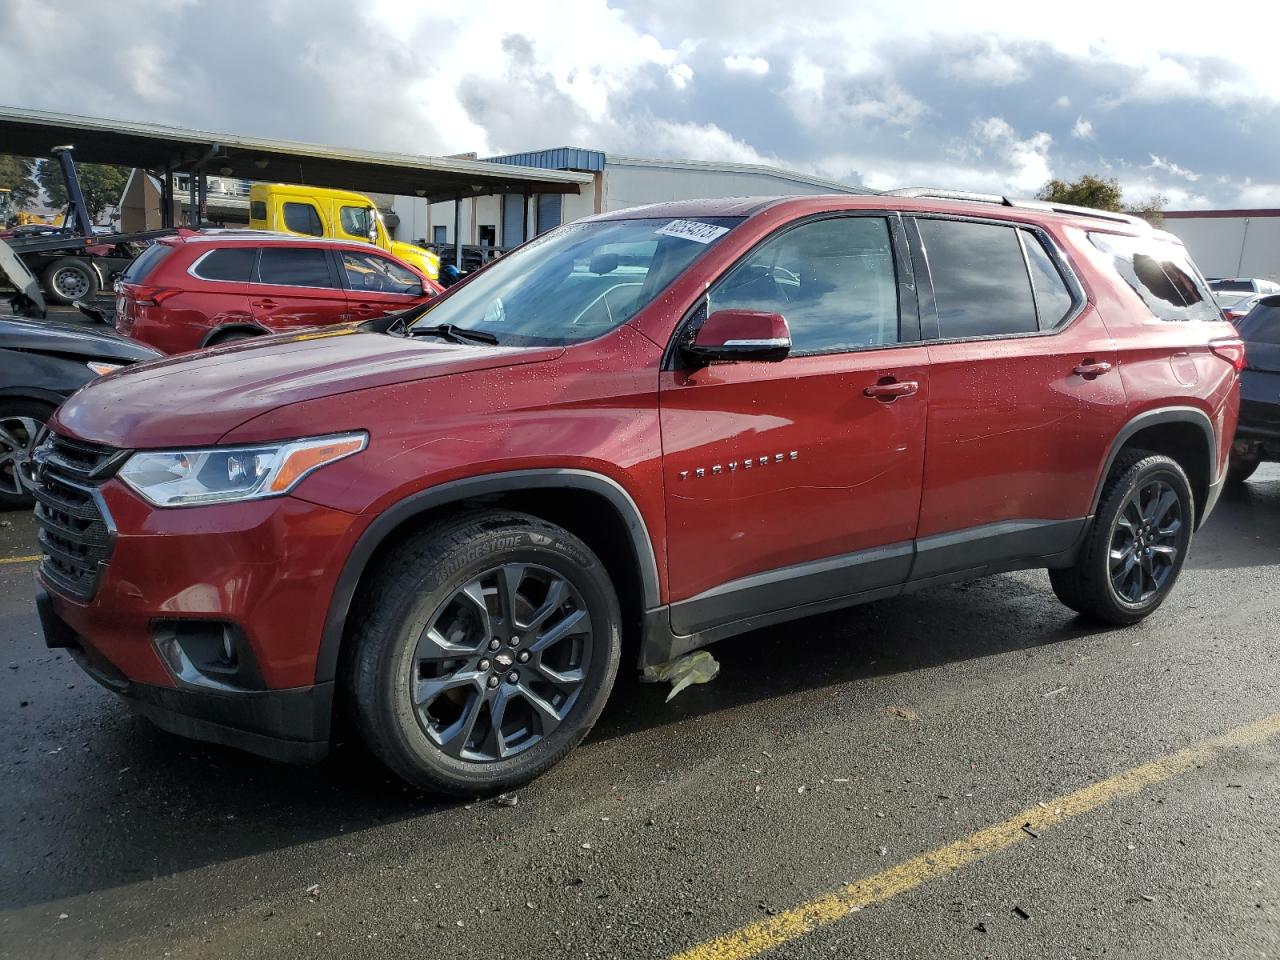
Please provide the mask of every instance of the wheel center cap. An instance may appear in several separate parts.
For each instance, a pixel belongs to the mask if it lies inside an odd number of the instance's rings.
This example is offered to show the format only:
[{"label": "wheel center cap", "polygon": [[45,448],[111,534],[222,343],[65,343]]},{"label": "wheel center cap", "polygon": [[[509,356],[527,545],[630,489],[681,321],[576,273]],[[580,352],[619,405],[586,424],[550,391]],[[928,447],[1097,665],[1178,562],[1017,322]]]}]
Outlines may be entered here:
[{"label": "wheel center cap", "polygon": [[509,653],[504,651],[495,655],[494,660],[500,665],[505,668],[512,666],[514,662],[514,657]]}]

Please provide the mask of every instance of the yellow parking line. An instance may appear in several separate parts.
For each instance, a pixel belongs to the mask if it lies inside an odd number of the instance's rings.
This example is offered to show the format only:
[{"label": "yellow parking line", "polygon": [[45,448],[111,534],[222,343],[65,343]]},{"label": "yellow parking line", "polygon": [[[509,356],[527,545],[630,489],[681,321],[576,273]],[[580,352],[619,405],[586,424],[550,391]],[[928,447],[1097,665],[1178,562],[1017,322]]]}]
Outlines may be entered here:
[{"label": "yellow parking line", "polygon": [[33,556],[0,558],[0,565],[36,562],[44,558],[39,555]]},{"label": "yellow parking line", "polygon": [[796,939],[821,926],[835,922],[866,906],[884,902],[932,879],[951,873],[1031,837],[1023,825],[1036,834],[1064,821],[1171,778],[1207,761],[1228,748],[1257,743],[1280,733],[1280,713],[1220,736],[1126,771],[1020,813],[961,840],[919,856],[781,913],[674,954],[671,960],[744,960]]}]

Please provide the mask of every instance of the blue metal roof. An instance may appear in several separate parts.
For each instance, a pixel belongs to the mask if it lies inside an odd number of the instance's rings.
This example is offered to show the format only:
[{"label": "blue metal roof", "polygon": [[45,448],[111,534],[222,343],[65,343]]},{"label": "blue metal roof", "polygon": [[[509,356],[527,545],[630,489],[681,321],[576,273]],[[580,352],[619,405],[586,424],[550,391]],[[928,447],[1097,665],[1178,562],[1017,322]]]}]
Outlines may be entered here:
[{"label": "blue metal roof", "polygon": [[512,165],[544,169],[600,172],[604,170],[606,157],[604,152],[572,147],[562,147],[484,158],[484,162]]}]

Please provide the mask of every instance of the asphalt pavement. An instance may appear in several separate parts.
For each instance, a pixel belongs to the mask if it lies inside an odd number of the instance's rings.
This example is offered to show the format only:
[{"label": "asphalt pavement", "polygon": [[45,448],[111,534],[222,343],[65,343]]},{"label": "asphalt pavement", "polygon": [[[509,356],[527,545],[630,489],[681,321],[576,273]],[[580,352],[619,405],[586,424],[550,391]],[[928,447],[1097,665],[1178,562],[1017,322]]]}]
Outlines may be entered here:
[{"label": "asphalt pavement", "polygon": [[[664,703],[666,688],[622,680],[593,736],[553,771],[517,793],[518,804],[438,802],[410,791],[346,741],[321,765],[296,769],[160,733],[42,644],[31,599],[34,562],[0,562],[0,958],[458,957],[779,957],[918,958],[1263,957],[1280,955],[1280,718],[1276,624],[1280,616],[1280,467],[1264,466],[1242,493],[1228,495],[1198,537],[1175,594],[1148,622],[1125,630],[1097,630],[1056,603],[1043,572],[996,576],[761,631],[714,646],[720,677]],[[0,559],[35,553],[29,516],[0,514]]]}]

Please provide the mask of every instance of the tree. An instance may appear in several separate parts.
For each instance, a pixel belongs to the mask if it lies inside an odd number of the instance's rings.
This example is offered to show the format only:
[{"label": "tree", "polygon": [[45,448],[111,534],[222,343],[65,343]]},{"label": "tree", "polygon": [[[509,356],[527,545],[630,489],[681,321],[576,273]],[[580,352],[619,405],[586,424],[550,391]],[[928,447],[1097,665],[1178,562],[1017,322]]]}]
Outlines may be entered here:
[{"label": "tree", "polygon": [[1117,212],[1123,211],[1120,185],[1116,179],[1105,179],[1086,173],[1073,183],[1052,178],[1038,193],[1036,198],[1050,202],[1068,204],[1102,210]]},{"label": "tree", "polygon": [[22,209],[28,206],[37,198],[39,189],[33,178],[35,170],[35,161],[29,158],[0,154],[0,186],[10,190],[13,203],[15,209]]},{"label": "tree", "polygon": [[[119,202],[130,172],[128,167],[85,163],[76,165],[80,184],[91,219],[96,221],[102,212]],[[43,160],[39,165],[36,175],[38,182],[48,196],[50,205],[56,208],[66,207],[70,201],[65,181],[59,164],[51,160]]]},{"label": "tree", "polygon": [[1159,193],[1132,204],[1125,204],[1119,183],[1115,178],[1105,179],[1087,173],[1075,181],[1069,182],[1056,179],[1051,180],[1037,193],[1037,198],[1046,201],[1116,212],[1124,212],[1141,217],[1157,227],[1163,225],[1163,210],[1169,198]]}]

